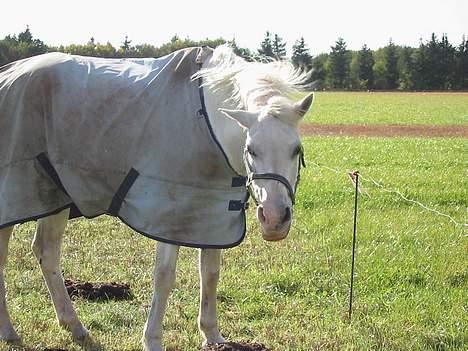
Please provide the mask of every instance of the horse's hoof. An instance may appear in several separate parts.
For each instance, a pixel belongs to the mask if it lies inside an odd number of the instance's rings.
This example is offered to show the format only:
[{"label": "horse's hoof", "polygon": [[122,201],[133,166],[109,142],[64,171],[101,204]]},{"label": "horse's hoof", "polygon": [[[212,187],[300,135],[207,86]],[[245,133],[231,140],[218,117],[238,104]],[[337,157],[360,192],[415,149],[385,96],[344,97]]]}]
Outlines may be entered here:
[{"label": "horse's hoof", "polygon": [[89,351],[101,351],[103,350],[103,346],[98,342],[94,340],[94,339],[89,332],[88,332],[85,337],[80,340],[76,340],[76,341],[84,350]]},{"label": "horse's hoof", "polygon": [[204,341],[202,345],[203,347],[209,344],[220,344],[228,342],[219,334],[219,335],[212,337],[208,338]]},{"label": "horse's hoof", "polygon": [[144,337],[142,340],[143,351],[165,351],[165,349],[162,345],[161,339],[157,339],[149,338],[148,339]]},{"label": "horse's hoof", "polygon": [[143,348],[144,351],[165,351],[165,348],[159,345],[147,345],[145,344]]}]

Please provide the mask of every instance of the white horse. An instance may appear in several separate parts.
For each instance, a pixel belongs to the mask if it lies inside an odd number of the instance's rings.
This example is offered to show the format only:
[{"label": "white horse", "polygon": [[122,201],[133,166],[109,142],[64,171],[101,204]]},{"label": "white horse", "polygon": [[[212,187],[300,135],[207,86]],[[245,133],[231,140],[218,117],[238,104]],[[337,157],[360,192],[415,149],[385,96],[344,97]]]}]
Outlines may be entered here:
[{"label": "white horse", "polygon": [[[305,76],[299,73],[291,65],[284,62],[259,63],[246,61],[236,56],[230,48],[223,46],[216,49],[211,57],[204,62],[202,69],[194,79],[204,78],[206,108],[214,133],[235,171],[248,177],[250,190],[257,205],[257,215],[265,240],[274,241],[284,239],[289,233],[293,211],[295,187],[297,183],[302,154],[302,148],[298,131],[298,124],[310,107],[313,100],[312,93],[294,104],[287,95],[303,81]],[[38,220],[32,248],[39,263],[54,306],[59,324],[70,331],[75,341],[83,345],[93,345],[92,338],[77,316],[66,290],[61,272],[60,261],[62,237],[69,217],[69,208],[61,212]],[[179,247],[171,244],[158,243],[154,280],[154,293],[148,318],[144,328],[142,342],[145,350],[163,351],[163,320],[170,291],[174,283]],[[216,292],[219,276],[221,249],[200,249],[199,265],[201,285],[198,324],[205,343],[225,343],[218,327],[216,308]],[[0,340],[15,341],[20,339],[11,322],[6,303],[6,292],[4,278],[4,269],[7,257],[9,240],[13,230],[13,226],[0,229]]]}]

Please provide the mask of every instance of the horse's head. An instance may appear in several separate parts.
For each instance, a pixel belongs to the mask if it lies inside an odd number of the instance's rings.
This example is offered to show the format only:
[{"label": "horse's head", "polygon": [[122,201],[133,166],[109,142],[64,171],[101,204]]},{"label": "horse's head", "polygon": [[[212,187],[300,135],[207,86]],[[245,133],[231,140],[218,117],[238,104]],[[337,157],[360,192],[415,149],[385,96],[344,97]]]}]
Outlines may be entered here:
[{"label": "horse's head", "polygon": [[240,110],[232,110],[220,109],[224,114],[238,122],[246,131],[247,136],[244,148],[244,163],[248,179],[248,184],[251,193],[257,205],[257,217],[261,225],[264,239],[270,241],[275,241],[283,239],[288,235],[291,226],[296,187],[299,179],[299,173],[302,162],[303,150],[298,131],[298,124],[310,107],[313,100],[313,93],[295,104],[283,97],[274,97],[269,100],[266,106],[259,111],[252,112]]}]

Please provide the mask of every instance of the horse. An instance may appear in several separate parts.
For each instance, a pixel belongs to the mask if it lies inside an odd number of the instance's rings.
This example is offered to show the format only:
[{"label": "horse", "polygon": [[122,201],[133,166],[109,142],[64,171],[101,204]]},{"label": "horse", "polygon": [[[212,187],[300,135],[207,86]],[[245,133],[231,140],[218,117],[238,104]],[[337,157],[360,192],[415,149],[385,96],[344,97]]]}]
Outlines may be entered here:
[{"label": "horse", "polygon": [[[183,68],[187,50],[176,57],[182,57],[175,70],[180,70],[187,84],[198,83],[202,106],[200,110],[227,162],[234,172],[241,176],[256,206],[256,216],[260,224],[263,240],[278,241],[287,238],[292,224],[296,190],[303,158],[303,150],[297,126],[312,105],[313,92],[296,102],[290,100],[290,93],[302,85],[309,76],[285,61],[262,62],[245,60],[236,55],[229,46],[221,46],[213,50],[208,48],[196,48],[198,69],[195,73]],[[32,250],[39,264],[56,312],[58,323],[70,332],[74,341],[82,346],[95,345],[90,333],[79,319],[65,287],[60,264],[62,238],[68,221],[74,211],[81,210],[85,217],[92,217],[72,204],[65,205],[43,214],[0,226],[0,340],[15,342],[20,339],[11,322],[6,302],[6,288],[4,278],[4,269],[7,258],[9,241],[15,224],[32,219],[37,220],[37,228],[33,239]],[[142,343],[145,351],[163,351],[163,320],[169,295],[175,280],[176,266],[180,244],[163,239],[158,242],[154,272],[154,290],[149,314],[143,330]],[[198,325],[205,344],[226,342],[218,328],[216,301],[216,293],[219,277],[222,248],[201,245],[199,256],[200,298]],[[56,66],[70,59],[70,55],[52,53],[43,55],[49,59],[46,70],[48,76],[56,73]],[[64,191],[61,196],[70,195],[66,184],[62,184],[60,177],[49,164],[50,174],[58,188],[57,192]],[[15,69],[13,64],[0,68],[0,88],[11,83],[8,77],[2,80],[2,75]],[[47,78],[41,89],[41,95],[53,94],[54,89],[48,90],[51,81]],[[132,75],[122,71],[114,73],[122,79],[132,80]],[[99,65],[92,59],[71,57],[75,60],[86,61],[88,66]],[[110,72],[107,59],[100,59],[99,64]],[[8,118],[0,107],[0,124]],[[128,85],[131,89],[140,81],[134,80]],[[248,203],[240,202],[243,212]],[[149,153],[157,153],[157,150],[145,150]],[[181,95],[180,105],[186,103]],[[135,60],[134,64],[148,63]],[[59,116],[65,120],[72,116]],[[76,149],[81,145],[71,145]]]}]

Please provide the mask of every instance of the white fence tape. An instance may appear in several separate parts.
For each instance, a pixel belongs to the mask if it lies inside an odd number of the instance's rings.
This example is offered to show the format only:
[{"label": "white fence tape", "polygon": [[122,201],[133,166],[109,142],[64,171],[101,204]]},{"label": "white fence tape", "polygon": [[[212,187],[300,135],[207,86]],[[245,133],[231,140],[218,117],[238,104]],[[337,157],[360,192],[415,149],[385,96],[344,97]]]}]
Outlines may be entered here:
[{"label": "white fence tape", "polygon": [[[398,196],[402,199],[407,202],[417,205],[425,210],[446,218],[457,226],[468,227],[468,224],[459,222],[449,215],[441,212],[424,204],[417,200],[411,199],[404,195],[398,190],[394,189],[389,189],[384,186],[380,183],[376,181],[371,177],[367,175],[363,176],[361,172],[359,172],[359,177],[362,182],[367,182],[373,185],[378,188],[383,192],[399,195]],[[318,168],[325,169],[332,172],[336,174],[346,175],[350,175],[350,171],[342,171],[323,165],[317,163],[309,160],[307,160],[307,164],[311,164]],[[369,193],[362,187],[360,190],[361,193],[366,195],[370,197]]]}]

